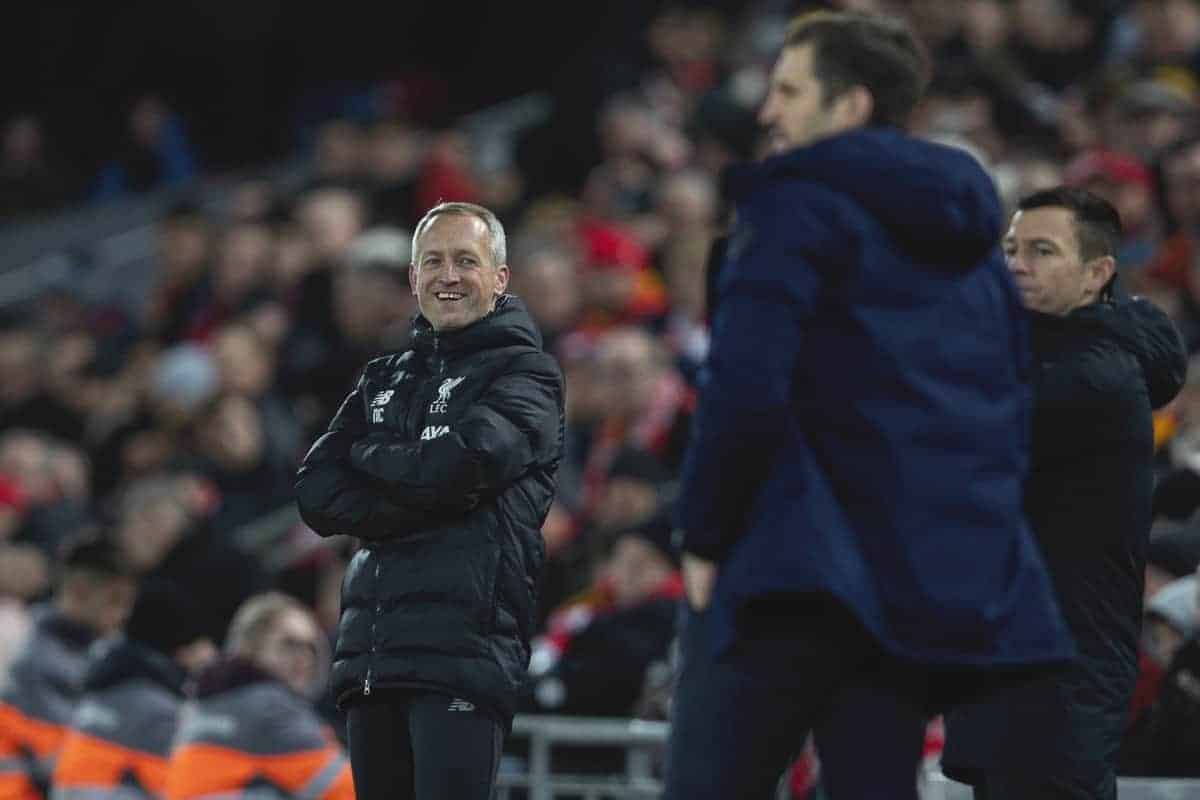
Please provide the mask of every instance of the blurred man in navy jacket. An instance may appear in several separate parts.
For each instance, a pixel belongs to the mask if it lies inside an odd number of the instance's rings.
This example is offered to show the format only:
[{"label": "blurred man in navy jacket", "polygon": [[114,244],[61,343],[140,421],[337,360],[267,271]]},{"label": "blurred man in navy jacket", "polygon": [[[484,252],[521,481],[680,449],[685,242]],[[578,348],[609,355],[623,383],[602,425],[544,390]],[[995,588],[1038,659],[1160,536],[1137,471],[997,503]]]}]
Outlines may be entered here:
[{"label": "blurred man in navy jacket", "polygon": [[1028,349],[1020,300],[997,247],[1004,219],[992,182],[966,153],[910,138],[901,131],[924,88],[925,59],[908,30],[889,20],[848,14],[802,16],[790,29],[760,115],[773,155],[732,171],[725,185],[737,219],[717,284],[712,343],[682,482],[680,513],[688,601],[667,778],[668,798],[765,798],[809,731],[815,731],[831,797],[913,798],[928,713],[977,690],[986,679],[1062,662],[1073,648],[1021,508],[1029,425]]}]

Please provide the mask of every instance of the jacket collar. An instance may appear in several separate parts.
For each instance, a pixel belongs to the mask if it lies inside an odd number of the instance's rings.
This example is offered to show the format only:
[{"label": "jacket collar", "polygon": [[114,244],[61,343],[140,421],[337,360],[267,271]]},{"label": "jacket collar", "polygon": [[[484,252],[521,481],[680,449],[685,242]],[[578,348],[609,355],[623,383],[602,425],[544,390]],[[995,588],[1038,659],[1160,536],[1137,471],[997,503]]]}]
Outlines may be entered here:
[{"label": "jacket collar", "polygon": [[412,332],[412,348],[425,359],[433,359],[457,356],[499,347],[523,344],[541,348],[541,335],[522,301],[514,295],[506,294],[498,298],[495,308],[482,318],[461,330],[437,332],[425,317],[419,314],[414,318]]}]

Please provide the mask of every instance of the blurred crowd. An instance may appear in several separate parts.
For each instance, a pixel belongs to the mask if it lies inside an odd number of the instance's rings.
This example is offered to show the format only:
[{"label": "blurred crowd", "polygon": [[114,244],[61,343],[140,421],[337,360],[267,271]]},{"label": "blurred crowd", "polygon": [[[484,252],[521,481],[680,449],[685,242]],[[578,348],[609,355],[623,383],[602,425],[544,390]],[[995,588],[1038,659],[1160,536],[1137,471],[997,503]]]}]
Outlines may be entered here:
[{"label": "blurred crowd", "polygon": [[[549,120],[516,130],[436,126],[386,108],[326,120],[314,131],[302,182],[245,180],[215,205],[180,201],[161,211],[152,288],[135,308],[104,305],[64,284],[0,313],[0,669],[11,688],[30,670],[31,644],[67,620],[75,646],[122,635],[166,654],[192,679],[223,675],[246,654],[228,641],[231,620],[265,596],[293,598],[297,615],[322,634],[300,645],[313,658],[258,660],[256,669],[300,690],[337,730],[337,717],[319,690],[313,661],[337,625],[339,580],[355,542],[321,540],[300,523],[290,500],[294,468],[370,357],[405,348],[415,307],[407,276],[413,223],[438,200],[471,200],[495,210],[508,228],[513,291],[524,299],[566,374],[568,442],[559,495],[544,528],[548,560],[525,711],[664,718],[669,704],[669,661],[680,583],[667,515],[708,339],[705,314],[708,249],[725,222],[718,181],[723,165],[757,154],[755,114],[787,22],[804,4],[760,1],[741,14],[695,4],[664,7],[650,25],[573,77],[573,93],[556,92]],[[1113,200],[1124,220],[1121,279],[1172,314],[1193,352],[1200,348],[1200,7],[1196,0],[845,0],[831,5],[907,16],[934,56],[933,82],[914,122],[917,134],[970,150],[988,168],[1009,208],[1022,194],[1060,183],[1086,186]],[[1200,775],[1200,626],[1195,575],[1200,551],[1200,367],[1185,390],[1155,421],[1159,482],[1146,585],[1147,619],[1141,681],[1131,714],[1124,767],[1128,774]],[[130,142],[93,181],[95,199],[187,180],[198,168],[183,133],[161,102],[150,97],[130,110]],[[0,163],[0,216],[55,207],[63,202],[34,117],[7,121]],[[793,773],[793,793],[802,797],[819,783],[811,756]],[[173,625],[144,622],[169,607]],[[69,691],[84,692],[82,663]],[[936,758],[939,728],[932,725],[929,748]]]}]

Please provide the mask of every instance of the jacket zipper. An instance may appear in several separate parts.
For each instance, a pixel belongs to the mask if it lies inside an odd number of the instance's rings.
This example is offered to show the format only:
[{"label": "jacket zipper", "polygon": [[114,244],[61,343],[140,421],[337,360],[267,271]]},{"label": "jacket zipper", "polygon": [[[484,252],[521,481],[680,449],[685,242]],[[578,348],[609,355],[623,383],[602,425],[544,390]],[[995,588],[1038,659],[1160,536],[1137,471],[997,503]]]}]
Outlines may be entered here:
[{"label": "jacket zipper", "polygon": [[[376,651],[377,621],[382,612],[382,605],[379,601],[379,585],[381,564],[376,553],[375,576],[375,608],[371,623],[370,648],[366,674],[364,680],[363,692],[364,696],[369,696],[371,692],[372,669]],[[442,374],[444,370],[444,364],[439,353],[439,339],[435,333],[433,340],[433,365],[435,369],[435,374]],[[409,430],[413,429],[408,419],[412,412],[419,404],[411,404],[406,415],[406,426]],[[418,391],[417,397],[424,399]]]},{"label": "jacket zipper", "polygon": [[370,633],[370,647],[363,691],[365,697],[371,694],[372,669],[376,651],[377,627],[378,618],[382,611],[382,607],[379,598],[379,586],[381,566],[378,553],[374,553],[376,559],[374,581],[374,596],[375,604],[374,613],[372,617]]}]

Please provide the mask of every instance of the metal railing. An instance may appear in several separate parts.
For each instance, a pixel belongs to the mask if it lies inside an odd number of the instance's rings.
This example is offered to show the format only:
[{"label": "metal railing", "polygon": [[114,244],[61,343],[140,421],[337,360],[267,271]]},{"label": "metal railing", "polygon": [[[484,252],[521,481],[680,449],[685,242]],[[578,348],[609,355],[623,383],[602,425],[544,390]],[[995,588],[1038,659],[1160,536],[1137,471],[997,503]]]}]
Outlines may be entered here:
[{"label": "metal railing", "polygon": [[[581,797],[585,800],[604,800],[608,798],[658,798],[662,791],[661,782],[653,775],[654,752],[664,746],[669,728],[665,722],[624,719],[521,715],[514,720],[512,736],[529,740],[528,770],[524,773],[500,773],[497,783],[497,800],[509,800],[512,789],[527,789],[529,800],[550,800],[561,795]],[[552,749],[556,747],[618,747],[626,750],[624,775],[575,775],[554,773],[551,768]]]},{"label": "metal railing", "polygon": [[[500,771],[494,800],[511,800],[514,790],[526,790],[528,800],[552,800],[563,796],[594,800],[637,800],[660,797],[663,789],[660,777],[656,774],[655,759],[665,744],[669,731],[669,723],[626,719],[520,715],[514,721],[512,736],[529,742],[528,768],[520,771]],[[552,768],[552,751],[560,747],[617,747],[625,750],[624,774],[586,775],[556,773]],[[1144,778],[1120,778],[1119,797],[1123,800],[1200,800],[1200,780]],[[949,780],[935,768],[925,772],[920,779],[921,800],[973,800],[969,786]]]},{"label": "metal railing", "polygon": [[[1149,778],[1120,778],[1118,782],[1118,795],[1121,800],[1200,800],[1200,780]],[[922,788],[922,800],[972,800],[973,796],[968,786],[950,780],[938,772],[931,772],[925,778]]]},{"label": "metal railing", "polygon": [[138,308],[154,278],[157,255],[156,226],[168,206],[184,198],[219,216],[234,186],[248,178],[260,178],[282,187],[297,186],[305,172],[302,163],[293,159],[250,172],[201,177],[183,185],[163,188],[98,204],[80,206],[38,219],[12,221],[0,219],[0,308],[25,302],[47,289],[67,285],[87,301],[108,303],[130,310]]}]

